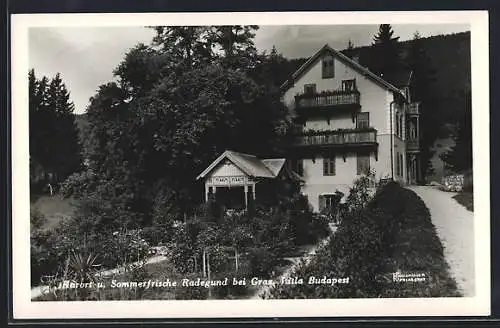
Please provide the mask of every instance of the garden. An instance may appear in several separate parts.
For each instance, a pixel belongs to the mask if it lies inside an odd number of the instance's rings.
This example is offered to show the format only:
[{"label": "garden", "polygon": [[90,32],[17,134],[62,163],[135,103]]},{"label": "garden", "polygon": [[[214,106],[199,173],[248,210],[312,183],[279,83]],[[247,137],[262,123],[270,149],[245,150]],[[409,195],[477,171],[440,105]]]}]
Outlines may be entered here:
[{"label": "garden", "polygon": [[[95,216],[93,222],[86,221],[81,214],[62,222],[55,228],[43,229],[44,216],[35,210],[32,214],[32,235],[31,239],[32,263],[32,285],[49,285],[51,291],[36,300],[85,300],[172,299],[224,299],[247,298],[257,293],[263,283],[276,278],[291,264],[290,258],[300,257],[308,248],[327,236],[330,232],[327,217],[313,214],[305,197],[297,196],[275,206],[256,206],[248,211],[221,210],[217,203],[211,202],[199,206],[192,215],[183,217],[165,217],[149,226],[128,230],[102,231],[90,229],[88,225],[98,226],[99,220]],[[180,283],[170,288],[149,288],[139,285],[132,288],[113,288],[116,282],[150,281],[176,281]],[[227,278],[232,281],[229,285],[210,288],[195,285],[188,288],[181,285],[182,280],[223,280]],[[68,281],[79,284],[86,283],[95,288],[59,289],[53,287]],[[156,256],[159,249],[164,259],[157,263],[147,263],[147,259]],[[113,268],[125,268],[108,275],[98,274]],[[245,280],[245,284],[232,284],[233,280],[238,281]]]}]

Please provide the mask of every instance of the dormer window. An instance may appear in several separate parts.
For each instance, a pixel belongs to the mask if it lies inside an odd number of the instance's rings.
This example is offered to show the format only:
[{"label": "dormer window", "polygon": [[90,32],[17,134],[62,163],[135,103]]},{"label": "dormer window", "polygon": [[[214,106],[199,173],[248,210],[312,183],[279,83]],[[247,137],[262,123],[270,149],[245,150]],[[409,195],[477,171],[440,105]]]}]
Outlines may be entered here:
[{"label": "dormer window", "polygon": [[323,58],[322,63],[322,78],[333,78],[334,76],[334,60],[332,56],[327,56]]}]

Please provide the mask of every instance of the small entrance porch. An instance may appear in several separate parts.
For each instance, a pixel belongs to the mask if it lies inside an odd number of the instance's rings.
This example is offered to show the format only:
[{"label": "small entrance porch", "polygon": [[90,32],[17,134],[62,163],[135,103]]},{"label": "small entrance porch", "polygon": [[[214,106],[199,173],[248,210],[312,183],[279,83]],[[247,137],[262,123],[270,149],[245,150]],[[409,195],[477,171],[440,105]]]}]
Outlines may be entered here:
[{"label": "small entrance porch", "polygon": [[232,151],[225,151],[200,174],[196,180],[204,178],[205,190],[205,201],[212,199],[225,206],[231,208],[241,208],[248,209],[249,204],[255,202],[257,195],[256,184],[268,181],[272,181],[280,174],[285,163],[285,159],[260,159],[253,155],[245,154]]}]

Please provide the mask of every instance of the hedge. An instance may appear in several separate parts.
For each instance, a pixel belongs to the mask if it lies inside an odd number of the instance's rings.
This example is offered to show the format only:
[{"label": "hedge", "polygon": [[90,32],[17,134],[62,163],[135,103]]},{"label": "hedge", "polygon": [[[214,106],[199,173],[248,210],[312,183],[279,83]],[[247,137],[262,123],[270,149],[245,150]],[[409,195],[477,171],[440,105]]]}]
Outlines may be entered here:
[{"label": "hedge", "polygon": [[[369,203],[361,209],[347,212],[347,216],[342,219],[337,231],[325,248],[318,252],[308,265],[299,267],[295,275],[304,279],[304,284],[292,285],[280,285],[271,291],[267,298],[354,298],[459,296],[455,281],[448,275],[448,268],[443,255],[443,248],[437,236],[428,210],[423,202],[416,194],[394,182],[390,182],[379,189]],[[426,282],[392,282],[392,276],[394,272],[424,273],[427,278]],[[322,284],[307,284],[310,276],[320,277],[349,278],[349,283],[332,285]]]}]

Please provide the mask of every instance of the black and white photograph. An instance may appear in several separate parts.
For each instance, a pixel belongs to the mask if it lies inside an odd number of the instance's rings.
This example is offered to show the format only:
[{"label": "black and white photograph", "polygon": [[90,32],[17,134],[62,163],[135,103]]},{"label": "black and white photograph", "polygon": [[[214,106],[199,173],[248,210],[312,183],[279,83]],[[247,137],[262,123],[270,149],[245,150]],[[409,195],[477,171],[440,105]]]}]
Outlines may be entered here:
[{"label": "black and white photograph", "polygon": [[[125,317],[139,313],[136,304],[142,305],[144,315],[170,317],[274,315],[461,315],[490,314],[489,240],[488,91],[487,51],[487,15],[477,13],[375,13],[283,13],[279,16],[226,14],[177,17],[173,14],[89,15],[13,15],[13,72],[13,193],[14,307],[25,316],[104,316]],[[165,301],[170,310],[155,311],[150,301]]]}]

